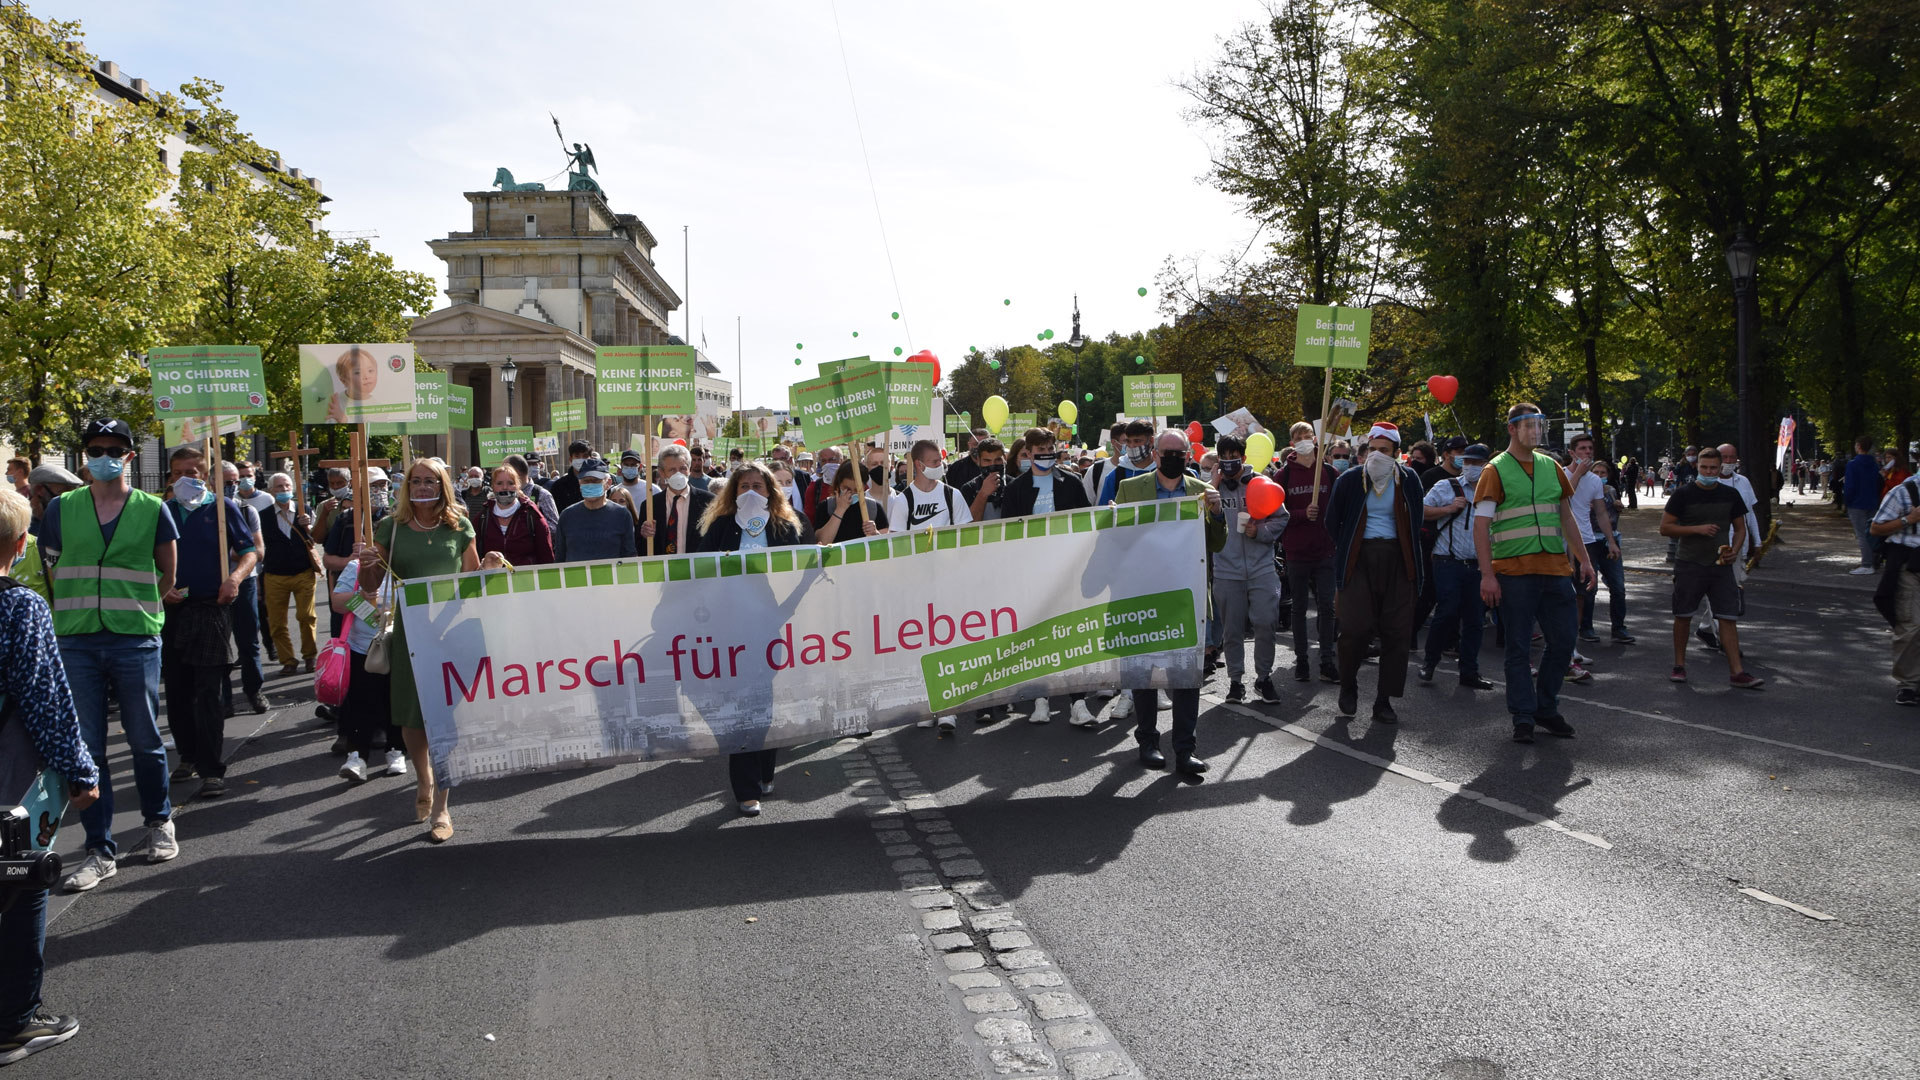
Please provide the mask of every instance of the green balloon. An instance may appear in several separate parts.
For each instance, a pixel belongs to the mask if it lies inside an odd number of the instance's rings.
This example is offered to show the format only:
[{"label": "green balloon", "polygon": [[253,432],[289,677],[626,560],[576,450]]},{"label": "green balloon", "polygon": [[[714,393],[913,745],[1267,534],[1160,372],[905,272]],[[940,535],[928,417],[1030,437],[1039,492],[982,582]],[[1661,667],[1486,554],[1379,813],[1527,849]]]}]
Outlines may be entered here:
[{"label": "green balloon", "polygon": [[897,356],[903,354],[903,350],[900,346],[893,347],[893,353]]},{"label": "green balloon", "polygon": [[1044,330],[1044,338],[1050,340],[1054,337],[1054,332],[1050,329]]},{"label": "green balloon", "polygon": [[859,332],[857,330],[852,332],[852,336],[856,339],[859,335]]},{"label": "green balloon", "polygon": [[804,346],[802,343],[796,343],[795,350],[803,350]]},{"label": "green balloon", "polygon": [[1003,300],[1003,304],[1010,306],[1012,300],[1008,299]]},{"label": "green balloon", "polygon": [[1144,365],[1146,358],[1142,355],[1137,355],[1135,358],[1136,365]]},{"label": "green balloon", "polygon": [[1093,400],[1094,396],[1091,392],[1084,395],[1084,400],[1090,404]]},{"label": "green balloon", "polygon": [[897,321],[900,317],[899,312],[895,311],[891,313],[891,317]]},{"label": "green balloon", "polygon": [[996,360],[989,360],[988,363],[989,368],[996,370],[1000,367],[1000,363]]},{"label": "green balloon", "polygon": [[1046,341],[1046,336],[1044,332],[1036,335],[1036,340],[1041,341]]},{"label": "green balloon", "polygon": [[795,365],[800,365],[802,362],[800,358],[796,357],[794,360]]},{"label": "green balloon", "polygon": [[1144,287],[1140,287],[1137,291],[1139,296],[1145,297],[1148,293],[1148,290]]}]

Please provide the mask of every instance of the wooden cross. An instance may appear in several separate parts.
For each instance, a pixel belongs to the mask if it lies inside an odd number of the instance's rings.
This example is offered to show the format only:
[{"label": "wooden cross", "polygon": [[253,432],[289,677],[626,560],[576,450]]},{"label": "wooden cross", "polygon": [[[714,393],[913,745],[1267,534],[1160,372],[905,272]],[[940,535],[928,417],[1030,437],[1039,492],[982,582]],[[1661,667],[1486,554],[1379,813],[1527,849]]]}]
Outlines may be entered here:
[{"label": "wooden cross", "polygon": [[302,515],[307,512],[305,493],[306,487],[303,475],[302,459],[323,452],[315,448],[300,448],[300,431],[296,429],[289,432],[288,449],[281,455],[292,459],[290,473],[294,481],[298,510]]},{"label": "wooden cross", "polygon": [[356,545],[372,545],[372,528],[368,473],[370,467],[391,468],[389,459],[368,459],[366,455],[367,436],[365,423],[350,433],[350,456],[348,460],[325,460],[317,463],[322,468],[344,468],[349,471],[355,509],[354,522]]}]

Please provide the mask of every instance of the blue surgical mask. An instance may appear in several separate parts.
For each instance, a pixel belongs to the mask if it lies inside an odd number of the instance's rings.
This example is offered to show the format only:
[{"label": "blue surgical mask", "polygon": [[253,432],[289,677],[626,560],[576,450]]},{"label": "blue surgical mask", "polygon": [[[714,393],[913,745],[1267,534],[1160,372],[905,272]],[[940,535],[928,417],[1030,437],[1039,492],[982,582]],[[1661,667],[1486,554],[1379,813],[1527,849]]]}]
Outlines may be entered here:
[{"label": "blue surgical mask", "polygon": [[1698,483],[1704,487],[1713,487],[1719,482],[1720,478],[1716,476],[1707,476],[1701,475],[1696,478]]},{"label": "blue surgical mask", "polygon": [[1452,456],[1452,464],[1455,470],[1462,470],[1464,467],[1464,458],[1458,455]]},{"label": "blue surgical mask", "polygon": [[274,493],[273,498],[276,504],[281,505],[286,505],[293,502],[294,496],[292,492],[280,492]]},{"label": "blue surgical mask", "polygon": [[633,481],[638,479],[640,474],[640,470],[638,466],[623,466],[621,471],[624,478],[629,481]]},{"label": "blue surgical mask", "polygon": [[580,486],[580,493],[583,499],[588,499],[604,497],[606,492],[604,483],[594,482],[582,482]]},{"label": "blue surgical mask", "polygon": [[1032,463],[1030,459],[1023,458],[1018,463],[1018,473],[1027,473],[1031,471],[1032,467]]},{"label": "blue surgical mask", "polygon": [[1332,458],[1331,463],[1337,474],[1344,473],[1352,464],[1350,458]]},{"label": "blue surgical mask", "polygon": [[125,472],[126,458],[115,458],[104,456],[89,458],[86,463],[87,469],[95,479],[105,481],[119,478]]},{"label": "blue surgical mask", "polygon": [[[1477,483],[1482,473],[1484,466],[1476,464],[1472,465],[1464,466],[1462,470],[1462,478],[1469,483]],[[1457,458],[1456,461],[1462,460]]]}]

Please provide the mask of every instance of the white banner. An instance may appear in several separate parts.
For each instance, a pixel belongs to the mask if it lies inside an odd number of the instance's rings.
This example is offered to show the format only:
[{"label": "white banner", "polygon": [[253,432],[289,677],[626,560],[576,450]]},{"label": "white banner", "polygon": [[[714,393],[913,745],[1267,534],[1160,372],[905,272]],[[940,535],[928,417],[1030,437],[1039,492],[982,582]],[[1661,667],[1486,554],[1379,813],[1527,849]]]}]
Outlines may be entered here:
[{"label": "white banner", "polygon": [[675,556],[476,573],[408,582],[400,607],[436,772],[454,781],[603,761],[689,757],[793,745],[909,723],[934,715],[1072,692],[1201,684],[1206,568],[1203,510],[1196,499],[1181,499],[988,522],[824,547],[795,547],[743,554]]}]

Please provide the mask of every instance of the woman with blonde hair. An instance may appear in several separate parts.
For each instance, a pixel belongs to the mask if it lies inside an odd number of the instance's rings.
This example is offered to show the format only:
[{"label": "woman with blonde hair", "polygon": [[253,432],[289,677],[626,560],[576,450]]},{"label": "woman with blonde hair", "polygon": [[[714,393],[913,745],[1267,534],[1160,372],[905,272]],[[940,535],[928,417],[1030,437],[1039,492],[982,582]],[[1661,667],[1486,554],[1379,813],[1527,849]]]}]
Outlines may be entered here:
[{"label": "woman with blonde hair", "polygon": [[[699,521],[699,539],[690,543],[697,552],[756,551],[771,547],[813,544],[815,538],[810,527],[800,518],[778,486],[770,469],[758,462],[750,462],[732,472]],[[756,817],[761,811],[760,798],[772,790],[777,754],[776,749],[757,749],[729,754],[730,785],[742,815]]]},{"label": "woman with blonde hair", "polygon": [[[465,512],[446,466],[436,458],[417,459],[406,473],[404,498],[394,512],[374,526],[374,563],[360,574],[360,589],[377,604],[380,587],[389,570],[398,581],[472,571],[480,567],[475,531]],[[429,839],[437,843],[450,839],[452,830],[448,808],[448,789],[435,783],[413,671],[406,644],[404,621],[397,616],[390,646],[392,723],[400,728],[417,777],[416,820],[430,820]]]}]

